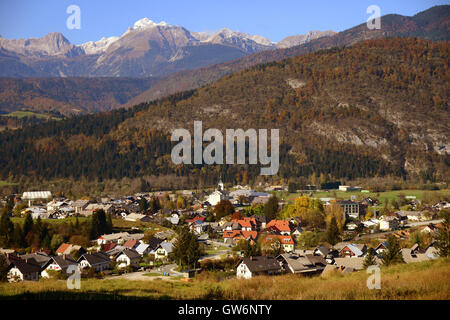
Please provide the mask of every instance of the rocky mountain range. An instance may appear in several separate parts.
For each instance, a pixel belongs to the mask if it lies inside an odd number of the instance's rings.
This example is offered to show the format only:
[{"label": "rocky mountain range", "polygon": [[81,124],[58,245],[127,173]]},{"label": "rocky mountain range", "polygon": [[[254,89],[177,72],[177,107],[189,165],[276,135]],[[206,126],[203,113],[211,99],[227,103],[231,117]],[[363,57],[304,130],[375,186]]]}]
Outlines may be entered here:
[{"label": "rocky mountain range", "polygon": [[39,39],[23,39],[15,40],[0,38],[0,77],[145,77],[162,76],[182,70],[189,70],[213,64],[224,62],[262,51],[278,48],[284,48],[304,43],[320,37],[330,36],[334,32],[310,32],[305,35],[290,37],[277,44],[264,37],[235,31],[225,28],[216,33],[192,32],[181,26],[170,25],[165,22],[156,23],[145,18],[138,21],[123,34],[119,37],[105,37],[96,42],[92,41],[77,46],[72,44],[60,33],[51,33]]},{"label": "rocky mountain range", "polygon": [[[99,41],[75,46],[61,35],[56,33],[45,36],[46,46],[36,40],[9,40],[0,38],[0,75],[7,75],[16,79],[0,79],[0,114],[25,109],[49,111],[53,110],[66,114],[104,111],[120,107],[127,107],[167,96],[174,93],[202,87],[232,73],[263,63],[281,60],[333,47],[350,46],[365,40],[392,37],[416,37],[432,40],[450,40],[450,6],[436,6],[414,16],[388,15],[382,17],[382,30],[368,30],[365,23],[335,34],[331,32],[310,32],[304,36],[289,37],[276,44],[262,37],[247,35],[226,29],[216,33],[190,32],[181,27],[172,27],[163,22],[155,23],[147,19],[140,20],[120,37],[103,38]],[[86,72],[94,75],[138,73],[161,67],[160,72],[173,73],[167,76],[133,79],[115,78],[81,77]],[[80,76],[59,81],[71,73]],[[46,80],[36,78],[43,75],[51,77]],[[31,74],[34,78],[20,79]],[[287,48],[279,48],[295,44],[299,45]],[[249,53],[266,47],[264,51]],[[187,64],[195,70],[186,70]],[[213,64],[228,59],[232,60]]]}]

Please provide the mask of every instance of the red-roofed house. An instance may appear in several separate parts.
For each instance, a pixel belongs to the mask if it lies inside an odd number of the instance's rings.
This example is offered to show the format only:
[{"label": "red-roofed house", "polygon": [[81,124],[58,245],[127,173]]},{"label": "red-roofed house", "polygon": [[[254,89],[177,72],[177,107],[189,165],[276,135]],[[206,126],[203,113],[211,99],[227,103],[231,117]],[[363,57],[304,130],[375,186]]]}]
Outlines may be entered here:
[{"label": "red-roofed house", "polygon": [[289,221],[283,220],[271,220],[266,226],[266,228],[270,228],[273,227],[278,230],[278,232],[282,235],[289,235],[291,234],[291,230],[290,226]]},{"label": "red-roofed house", "polygon": [[135,249],[140,243],[140,241],[135,239],[130,239],[126,241],[123,246],[126,248],[133,249]]},{"label": "red-roofed house", "polygon": [[203,222],[205,221],[206,217],[204,216],[197,216],[191,219],[186,219],[185,222],[190,223],[196,222],[197,220]]},{"label": "red-roofed house", "polygon": [[224,231],[223,238],[225,243],[233,243],[235,244],[241,240],[256,241],[257,235],[258,237],[258,232],[256,231],[249,231],[235,230],[232,230],[228,231]]},{"label": "red-roofed house", "polygon": [[264,238],[264,242],[269,242],[277,238],[280,240],[282,247],[285,252],[290,252],[294,251],[294,241],[292,237],[291,236],[283,235],[268,235]]},{"label": "red-roofed house", "polygon": [[245,218],[237,220],[233,220],[230,222],[236,222],[241,226],[241,230],[244,231],[253,231],[255,230],[257,225],[256,222],[255,218],[253,218],[245,217]]}]

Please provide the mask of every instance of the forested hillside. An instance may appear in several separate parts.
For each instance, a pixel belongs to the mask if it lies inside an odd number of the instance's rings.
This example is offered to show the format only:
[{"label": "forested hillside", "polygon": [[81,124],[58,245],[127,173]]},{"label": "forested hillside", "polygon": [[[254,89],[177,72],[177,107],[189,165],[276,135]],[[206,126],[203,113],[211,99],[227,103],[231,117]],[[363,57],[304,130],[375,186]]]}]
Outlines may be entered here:
[{"label": "forested hillside", "polygon": [[450,41],[450,6],[444,5],[430,8],[411,17],[393,14],[382,16],[382,29],[369,30],[364,23],[331,36],[313,40],[305,44],[285,49],[273,50],[261,52],[231,61],[194,70],[190,71],[183,71],[163,78],[157,82],[153,86],[125,104],[128,106],[163,97],[176,92],[194,89],[211,83],[226,75],[245,69],[255,65],[280,60],[339,46],[350,46],[362,41],[393,37],[415,37],[435,41]]},{"label": "forested hillside", "polygon": [[225,166],[175,166],[170,159],[171,147],[170,134],[173,129],[181,127],[192,130],[194,120],[202,120],[204,129],[249,128],[279,128],[281,144],[279,177],[287,178],[322,174],[330,178],[353,178],[391,175],[411,179],[421,179],[425,181],[448,180],[450,170],[448,126],[450,116],[448,103],[449,63],[449,47],[447,42],[433,42],[411,38],[392,38],[362,42],[348,48],[336,48],[258,66],[225,77],[211,85],[150,103],[141,104],[128,111],[122,110],[52,122],[0,134],[0,179],[17,181],[23,175],[37,179],[70,178],[109,179],[114,178],[172,174],[187,176],[193,185],[214,183],[219,175],[227,181],[246,183],[259,175],[259,165]]},{"label": "forested hillside", "polygon": [[31,110],[40,112],[51,111],[55,111],[67,115],[104,111],[115,109],[128,101],[132,98],[141,93],[157,82],[157,78],[140,79],[118,78],[34,78],[24,79],[0,78],[0,113],[4,113],[13,112],[17,110]]}]

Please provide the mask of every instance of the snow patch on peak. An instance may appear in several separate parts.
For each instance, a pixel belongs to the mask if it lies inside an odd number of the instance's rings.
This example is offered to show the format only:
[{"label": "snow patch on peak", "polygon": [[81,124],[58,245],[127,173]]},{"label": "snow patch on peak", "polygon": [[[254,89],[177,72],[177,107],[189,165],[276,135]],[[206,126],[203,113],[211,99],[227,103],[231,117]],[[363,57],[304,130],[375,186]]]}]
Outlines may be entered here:
[{"label": "snow patch on peak", "polygon": [[164,27],[169,25],[164,21],[157,23],[147,18],[143,18],[134,23],[133,30],[143,29],[156,27],[160,26]]},{"label": "snow patch on peak", "polygon": [[80,47],[84,50],[86,54],[96,54],[100,53],[105,52],[108,47],[113,43],[120,39],[118,38],[120,37],[110,37],[108,38],[104,37],[97,41],[98,42],[90,41],[88,42],[80,45]]}]

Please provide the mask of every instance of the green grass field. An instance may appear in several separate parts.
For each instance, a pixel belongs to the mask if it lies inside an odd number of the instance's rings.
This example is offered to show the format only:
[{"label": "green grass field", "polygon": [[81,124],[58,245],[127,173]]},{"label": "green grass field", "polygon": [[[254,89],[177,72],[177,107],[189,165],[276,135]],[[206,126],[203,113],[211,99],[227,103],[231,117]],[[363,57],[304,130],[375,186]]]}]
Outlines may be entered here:
[{"label": "green grass field", "polygon": [[72,299],[76,300],[101,299],[113,300],[136,299],[199,299],[203,300],[218,299],[231,300],[254,299],[275,300],[281,299],[296,300],[306,299],[319,300],[337,299],[342,300],[355,300],[364,299],[368,300],[383,299],[395,300],[404,299],[437,299],[446,300],[450,299],[450,259],[440,259],[432,261],[397,265],[389,267],[381,267],[381,290],[369,290],[366,284],[369,275],[364,271],[356,272],[344,275],[338,272],[325,277],[317,276],[309,278],[298,275],[264,276],[255,277],[249,280],[234,279],[222,280],[211,273],[204,273],[199,275],[191,282],[176,280],[139,280],[109,279],[105,280],[93,279],[82,280],[80,290],[69,290],[65,281],[51,280],[41,280],[37,282],[0,283],[0,300],[9,299]]},{"label": "green grass field", "polygon": [[[313,192],[313,197],[320,198],[335,197],[338,199],[351,199],[352,196],[355,196],[356,200],[360,200],[367,197],[377,198],[382,206],[387,198],[390,202],[394,199],[398,199],[398,196],[402,194],[406,196],[414,196],[420,200],[424,198],[424,194],[428,193],[433,194],[450,195],[450,189],[445,189],[443,190],[401,190],[381,192],[373,192],[365,193],[358,191],[348,192],[338,191],[338,190],[326,192]],[[290,193],[287,197],[283,197],[281,192],[277,194],[289,202],[293,201],[297,198],[301,196],[301,193]],[[306,192],[302,195],[309,195],[309,192]]]}]

